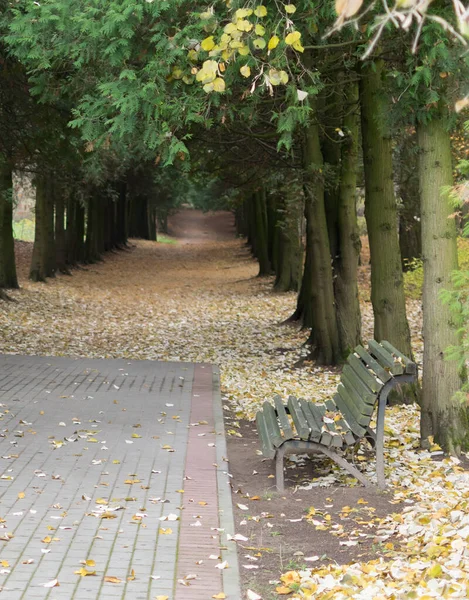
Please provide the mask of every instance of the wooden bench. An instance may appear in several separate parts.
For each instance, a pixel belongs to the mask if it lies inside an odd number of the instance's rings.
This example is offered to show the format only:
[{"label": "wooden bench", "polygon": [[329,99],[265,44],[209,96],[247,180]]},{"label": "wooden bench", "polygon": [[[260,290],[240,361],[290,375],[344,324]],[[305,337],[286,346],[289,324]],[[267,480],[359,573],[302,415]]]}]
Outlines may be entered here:
[{"label": "wooden bench", "polygon": [[[333,398],[322,403],[315,403],[290,396],[285,406],[279,395],[274,398],[274,404],[264,402],[262,410],[257,413],[256,422],[264,457],[276,459],[276,483],[278,491],[284,492],[284,458],[287,453],[322,453],[330,458],[366,486],[371,486],[372,482],[339,452],[356,445],[363,438],[367,439],[376,450],[377,487],[384,489],[385,485],[383,444],[385,410],[389,394],[392,389],[405,383],[414,383],[417,379],[417,365],[386,341],[379,343],[373,340],[368,343],[368,350],[359,345],[348,358],[343,370],[337,391]],[[377,406],[377,425],[375,431],[369,426]]]}]

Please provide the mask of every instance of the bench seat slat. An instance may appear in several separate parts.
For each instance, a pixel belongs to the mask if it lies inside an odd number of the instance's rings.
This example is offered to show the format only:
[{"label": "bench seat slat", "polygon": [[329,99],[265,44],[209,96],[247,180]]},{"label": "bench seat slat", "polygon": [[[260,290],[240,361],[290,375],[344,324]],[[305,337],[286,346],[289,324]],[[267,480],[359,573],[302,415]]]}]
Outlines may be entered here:
[{"label": "bench seat slat", "polygon": [[324,404],[314,404],[313,407],[317,412],[321,420],[322,424],[322,430],[321,443],[327,446],[332,446],[336,448],[341,448],[343,445],[343,441],[342,436],[337,430],[334,423],[329,423],[324,420],[327,418],[327,410]]},{"label": "bench seat slat", "polygon": [[274,407],[267,401],[263,403],[263,410],[264,418],[268,434],[272,443],[274,447],[278,447],[284,442],[277,419]]},{"label": "bench seat slat", "polygon": [[294,396],[290,396],[287,405],[293,420],[298,436],[303,440],[308,440],[309,438],[310,430],[306,419],[297,400]]},{"label": "bench seat slat", "polygon": [[273,445],[270,439],[267,429],[264,416],[263,411],[259,411],[256,415],[256,424],[260,439],[262,448],[262,454],[267,458],[274,458],[276,454],[276,450]]},{"label": "bench seat slat", "polygon": [[301,407],[301,409],[308,423],[308,425],[310,430],[309,441],[319,442],[321,437],[321,424],[317,420],[312,408],[312,403],[308,402],[303,399],[299,399],[298,401]]},{"label": "bench seat slat", "polygon": [[354,445],[356,442],[356,438],[351,430],[350,426],[344,418],[345,415],[343,415],[336,405],[333,400],[329,399],[325,401],[325,406],[327,410],[332,413],[336,413],[340,414],[342,418],[336,420],[335,421],[336,429],[339,428],[339,432],[343,438],[346,445]]},{"label": "bench seat slat", "polygon": [[289,420],[282,400],[280,396],[276,395],[274,398],[274,402],[275,408],[279,422],[280,422],[281,430],[283,434],[283,441],[293,439],[294,433]]}]

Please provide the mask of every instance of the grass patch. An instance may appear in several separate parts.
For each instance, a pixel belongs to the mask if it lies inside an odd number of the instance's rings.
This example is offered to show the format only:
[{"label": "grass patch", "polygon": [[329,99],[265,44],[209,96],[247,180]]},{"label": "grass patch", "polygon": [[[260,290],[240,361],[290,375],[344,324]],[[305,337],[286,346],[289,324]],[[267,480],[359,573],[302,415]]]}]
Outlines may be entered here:
[{"label": "grass patch", "polygon": [[158,243],[173,244],[177,244],[177,240],[168,236],[167,235],[158,233],[157,237],[157,241]]},{"label": "grass patch", "polygon": [[34,242],[34,234],[35,224],[33,220],[28,219],[24,219],[19,221],[13,222],[13,235],[15,239],[23,241]]}]

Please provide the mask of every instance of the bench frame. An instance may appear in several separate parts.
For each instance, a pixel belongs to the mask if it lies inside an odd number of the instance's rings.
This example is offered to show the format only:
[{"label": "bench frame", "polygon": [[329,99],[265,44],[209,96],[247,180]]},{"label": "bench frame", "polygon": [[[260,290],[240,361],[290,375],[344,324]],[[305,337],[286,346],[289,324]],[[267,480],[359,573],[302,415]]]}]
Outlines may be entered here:
[{"label": "bench frame", "polygon": [[[304,453],[322,453],[331,459],[359,481],[366,487],[373,487],[372,482],[349,461],[330,448],[319,443],[305,440],[289,439],[282,443],[276,450],[275,458],[276,462],[276,490],[282,493],[285,489],[284,480],[284,458],[286,454],[291,454],[300,451]],[[382,489],[386,488],[384,469],[384,434],[385,412],[389,394],[391,390],[404,384],[414,383],[417,378],[416,374],[405,374],[395,375],[383,386],[378,395],[377,420],[376,432],[368,426],[365,438],[375,447],[376,460],[377,482],[378,488]]]}]

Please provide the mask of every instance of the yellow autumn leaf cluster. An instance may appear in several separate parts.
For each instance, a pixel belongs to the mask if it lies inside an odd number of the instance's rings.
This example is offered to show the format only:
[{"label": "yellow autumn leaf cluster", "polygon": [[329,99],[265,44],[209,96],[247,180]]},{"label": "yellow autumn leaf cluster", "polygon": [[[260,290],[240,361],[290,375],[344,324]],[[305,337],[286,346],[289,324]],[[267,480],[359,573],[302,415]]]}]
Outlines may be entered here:
[{"label": "yellow autumn leaf cluster", "polygon": [[285,38],[285,43],[290,46],[296,50],[300,52],[304,52],[304,48],[301,43],[301,32],[297,31],[293,31],[288,34]]}]

